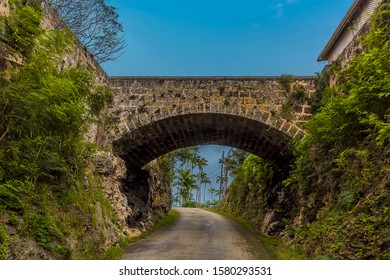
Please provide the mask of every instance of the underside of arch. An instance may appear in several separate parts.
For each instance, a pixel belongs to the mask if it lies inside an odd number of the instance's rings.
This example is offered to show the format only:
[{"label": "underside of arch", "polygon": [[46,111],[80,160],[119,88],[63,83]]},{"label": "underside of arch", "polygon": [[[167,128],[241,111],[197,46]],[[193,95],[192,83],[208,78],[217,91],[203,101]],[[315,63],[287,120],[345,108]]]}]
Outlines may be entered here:
[{"label": "underside of arch", "polygon": [[200,145],[222,145],[237,148],[251,153],[260,156],[272,164],[278,169],[284,169],[288,166],[292,156],[290,144],[290,137],[279,131],[263,123],[250,119],[234,115],[209,113],[210,114],[191,114],[172,117],[157,121],[141,127],[124,135],[115,142],[114,145],[120,156],[125,160],[127,164],[138,167],[142,167],[149,162],[171,151],[184,147]]}]

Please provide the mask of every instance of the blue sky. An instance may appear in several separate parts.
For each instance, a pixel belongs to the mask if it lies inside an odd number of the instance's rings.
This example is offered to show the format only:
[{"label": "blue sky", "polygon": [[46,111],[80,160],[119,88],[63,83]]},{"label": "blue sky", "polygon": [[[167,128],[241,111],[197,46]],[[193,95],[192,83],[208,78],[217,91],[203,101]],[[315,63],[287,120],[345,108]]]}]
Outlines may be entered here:
[{"label": "blue sky", "polygon": [[302,75],[311,75],[323,69],[325,63],[318,63],[316,59],[354,0],[186,0],[111,0],[110,4],[118,8],[120,19],[124,26],[127,45],[123,55],[116,61],[103,64],[103,68],[111,75],[147,75],[167,76],[210,75],[279,75],[283,74]]},{"label": "blue sky", "polygon": [[[318,56],[354,0],[179,0],[111,0],[110,3],[117,8],[124,27],[127,46],[122,56],[116,61],[106,63],[102,65],[110,76],[120,76],[233,76],[278,76],[282,74],[303,75],[312,75],[322,70],[325,64],[316,62]],[[226,154],[229,147],[211,146],[201,146],[200,151],[210,164],[205,170],[213,182],[214,187],[218,187],[215,181],[220,169],[218,161],[224,150]]]}]

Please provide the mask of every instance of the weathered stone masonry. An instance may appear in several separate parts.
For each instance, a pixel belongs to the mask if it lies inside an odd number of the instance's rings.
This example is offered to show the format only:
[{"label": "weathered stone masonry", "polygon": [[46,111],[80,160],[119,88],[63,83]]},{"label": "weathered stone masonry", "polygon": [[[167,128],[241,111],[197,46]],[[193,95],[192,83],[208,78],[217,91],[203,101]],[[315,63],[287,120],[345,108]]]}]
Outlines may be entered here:
[{"label": "weathered stone masonry", "polygon": [[[278,166],[290,155],[289,139],[293,138],[300,139],[305,135],[302,125],[310,116],[310,100],[315,92],[313,77],[296,77],[287,89],[283,87],[278,77],[110,77],[110,85],[114,92],[114,97],[110,108],[111,130],[108,134],[108,141],[114,143],[125,160],[141,167],[150,161],[170,151],[187,146],[205,144],[214,144],[230,146],[242,149],[261,156]],[[291,93],[298,87],[303,88],[306,94],[302,99],[291,102]],[[287,105],[289,113],[284,112]]]}]

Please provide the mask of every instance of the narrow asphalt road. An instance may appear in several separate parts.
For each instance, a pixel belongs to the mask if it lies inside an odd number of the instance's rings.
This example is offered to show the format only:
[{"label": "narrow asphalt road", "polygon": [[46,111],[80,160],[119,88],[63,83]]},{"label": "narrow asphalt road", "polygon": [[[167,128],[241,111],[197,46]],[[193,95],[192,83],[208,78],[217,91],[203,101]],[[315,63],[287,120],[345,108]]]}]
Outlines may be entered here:
[{"label": "narrow asphalt road", "polygon": [[206,259],[215,260],[239,260],[270,259],[269,255],[254,234],[246,230],[244,226],[224,216],[199,209],[193,208],[174,208],[180,212],[180,217],[172,224],[153,234],[148,238],[132,244],[125,248],[125,253],[122,259],[135,260],[202,260]]}]

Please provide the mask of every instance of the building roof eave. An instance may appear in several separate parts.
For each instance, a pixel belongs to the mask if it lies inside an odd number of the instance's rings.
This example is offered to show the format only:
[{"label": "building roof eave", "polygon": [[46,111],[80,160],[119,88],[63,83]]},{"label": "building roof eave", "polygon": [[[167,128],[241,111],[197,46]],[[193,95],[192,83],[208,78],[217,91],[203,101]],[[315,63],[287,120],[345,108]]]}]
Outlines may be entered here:
[{"label": "building roof eave", "polygon": [[340,36],[350,24],[351,22],[355,17],[356,13],[361,7],[364,1],[365,0],[355,0],[354,2],[342,20],[326,45],[320,54],[317,59],[318,62],[328,60],[328,57],[330,52],[333,48],[335,44],[338,40]]}]

